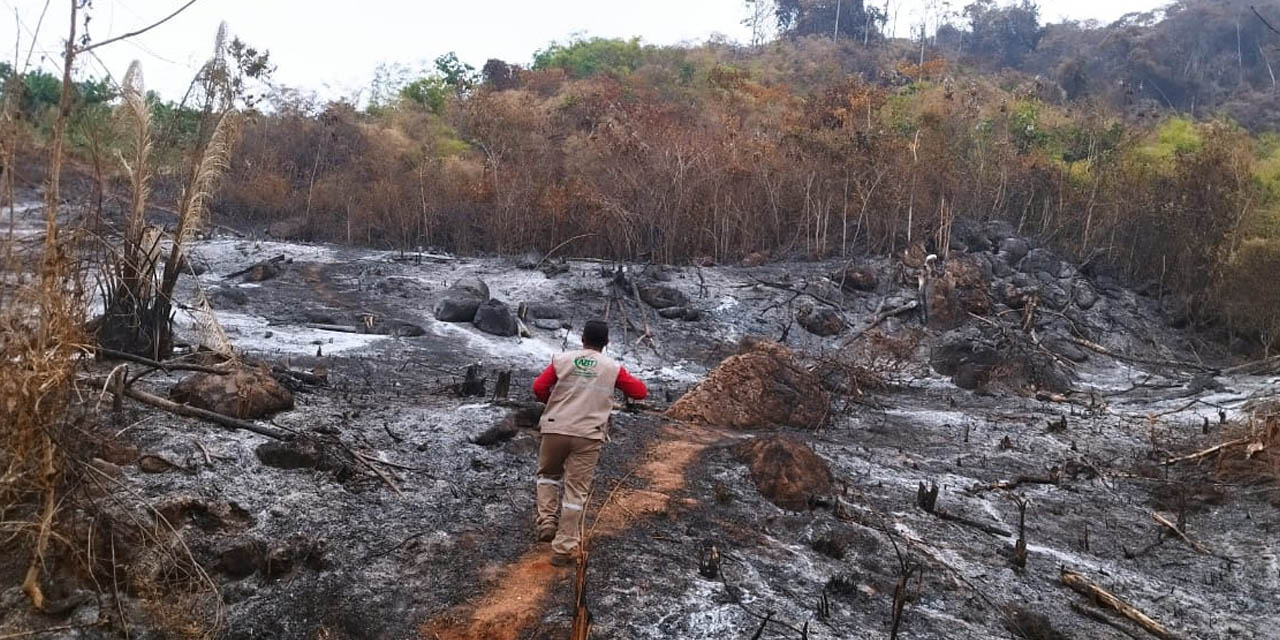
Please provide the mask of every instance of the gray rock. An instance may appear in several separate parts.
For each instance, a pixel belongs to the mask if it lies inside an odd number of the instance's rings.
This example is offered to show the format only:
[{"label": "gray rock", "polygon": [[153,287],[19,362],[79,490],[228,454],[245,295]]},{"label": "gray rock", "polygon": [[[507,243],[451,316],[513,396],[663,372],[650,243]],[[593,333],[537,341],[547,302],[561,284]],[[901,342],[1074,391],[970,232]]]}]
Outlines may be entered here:
[{"label": "gray rock", "polygon": [[496,299],[491,299],[478,306],[472,322],[481,331],[494,335],[508,337],[518,335],[518,327],[514,313],[506,303]]},{"label": "gray rock", "polygon": [[1062,287],[1055,284],[1049,284],[1041,287],[1040,294],[1042,299],[1050,308],[1060,311],[1066,308],[1072,297]]},{"label": "gray rock", "polygon": [[685,307],[668,307],[659,310],[658,313],[661,317],[668,319],[682,319],[688,311]]},{"label": "gray rock", "polygon": [[470,277],[460,279],[456,281],[450,286],[449,291],[455,293],[464,293],[474,297],[480,298],[480,303],[490,299],[490,290],[486,282],[478,278]]},{"label": "gray rock", "polygon": [[208,296],[214,307],[235,307],[242,306],[248,302],[249,298],[245,290],[240,289],[237,287],[223,287],[215,290]]},{"label": "gray rock", "polygon": [[1010,222],[1002,220],[991,220],[986,223],[983,228],[987,238],[992,244],[998,246],[1005,240],[1016,236],[1016,229]]},{"label": "gray rock", "polygon": [[1082,363],[1088,360],[1089,356],[1087,352],[1068,340],[1062,339],[1057,339],[1048,342],[1047,346],[1050,350],[1067,359],[1073,362]]},{"label": "gray rock", "polygon": [[537,320],[551,319],[558,320],[565,318],[564,310],[560,306],[548,303],[529,302],[522,305],[525,309],[525,317]]},{"label": "gray rock", "polygon": [[933,349],[930,358],[930,364],[940,374],[954,376],[961,374],[970,375],[964,371],[975,368],[982,369],[990,367],[1000,361],[1000,354],[995,344],[974,327],[967,327],[947,332]]},{"label": "gray rock", "polygon": [[836,282],[824,278],[810,282],[804,287],[804,292],[822,300],[839,304],[843,302],[844,296],[842,291]]},{"label": "gray rock", "polygon": [[1009,276],[1016,272],[1014,270],[1004,259],[998,259],[993,261],[992,266],[992,273],[994,277],[1004,278]]},{"label": "gray rock", "polygon": [[1030,251],[1023,260],[1019,263],[1018,267],[1023,273],[1034,274],[1044,273],[1056,278],[1061,270],[1062,263],[1053,252],[1042,248],[1038,248]]},{"label": "gray rock", "polygon": [[663,285],[647,285],[639,288],[640,297],[644,302],[657,309],[664,309],[670,307],[683,306],[688,303],[688,298],[684,293],[672,287]]},{"label": "gray rock", "polygon": [[1000,241],[998,256],[1008,264],[1014,265],[1026,257],[1029,251],[1028,243],[1023,239],[1014,237],[1010,237]]},{"label": "gray rock", "polygon": [[436,319],[443,322],[468,322],[473,321],[482,302],[478,297],[462,293],[457,293],[448,295],[437,303],[433,314]]},{"label": "gray rock", "polygon": [[559,319],[534,319],[532,323],[534,327],[544,330],[552,331],[569,328],[569,323],[567,320]]},{"label": "gray rock", "polygon": [[1094,290],[1093,286],[1086,281],[1082,280],[1077,280],[1073,286],[1074,299],[1076,306],[1083,310],[1088,310],[1093,308],[1097,303],[1099,299],[1098,293]]}]

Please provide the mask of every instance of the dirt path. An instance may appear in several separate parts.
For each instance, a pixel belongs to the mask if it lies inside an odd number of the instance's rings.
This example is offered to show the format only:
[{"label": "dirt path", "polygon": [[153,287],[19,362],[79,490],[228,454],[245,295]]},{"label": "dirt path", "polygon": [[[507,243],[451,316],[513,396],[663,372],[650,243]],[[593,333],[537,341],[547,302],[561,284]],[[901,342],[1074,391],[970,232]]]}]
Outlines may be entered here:
[{"label": "dirt path", "polygon": [[[448,614],[427,622],[420,629],[421,638],[432,640],[456,640],[482,638],[497,640],[518,640],[541,619],[546,602],[553,588],[569,588],[567,578],[572,574],[571,568],[558,569],[549,565],[550,551],[546,544],[537,544],[504,569],[496,584],[473,605],[465,605]],[[726,433],[704,427],[664,424],[653,441],[645,448],[641,462],[624,482],[641,488],[621,486],[608,497],[591,526],[591,536],[596,545],[625,531],[639,519],[664,512],[675,494],[685,487],[685,471],[706,447],[730,437]]]}]

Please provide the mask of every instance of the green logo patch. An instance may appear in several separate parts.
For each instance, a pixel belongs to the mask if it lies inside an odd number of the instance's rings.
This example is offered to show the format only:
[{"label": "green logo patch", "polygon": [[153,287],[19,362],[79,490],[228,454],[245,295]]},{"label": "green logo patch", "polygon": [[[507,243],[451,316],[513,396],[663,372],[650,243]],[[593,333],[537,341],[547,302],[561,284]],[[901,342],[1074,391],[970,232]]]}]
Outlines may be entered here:
[{"label": "green logo patch", "polygon": [[574,360],[575,367],[579,369],[591,369],[595,367],[596,363],[595,359],[584,357],[579,357]]}]

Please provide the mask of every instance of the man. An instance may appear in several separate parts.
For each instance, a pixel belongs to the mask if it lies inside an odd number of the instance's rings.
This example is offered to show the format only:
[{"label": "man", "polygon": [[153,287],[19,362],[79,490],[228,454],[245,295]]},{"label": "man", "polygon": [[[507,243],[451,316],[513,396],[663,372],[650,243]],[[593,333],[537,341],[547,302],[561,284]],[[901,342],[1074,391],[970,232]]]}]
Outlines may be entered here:
[{"label": "man", "polygon": [[539,541],[551,543],[553,554],[551,563],[557,567],[569,566],[580,541],[580,528],[596,465],[604,442],[613,405],[613,392],[615,387],[634,400],[643,400],[648,391],[643,382],[633,377],[617,362],[601,353],[608,343],[608,326],[602,321],[594,320],[586,323],[582,335],[583,349],[559,354],[533,384],[534,395],[547,405],[539,425],[542,436],[537,475],[537,528]]}]

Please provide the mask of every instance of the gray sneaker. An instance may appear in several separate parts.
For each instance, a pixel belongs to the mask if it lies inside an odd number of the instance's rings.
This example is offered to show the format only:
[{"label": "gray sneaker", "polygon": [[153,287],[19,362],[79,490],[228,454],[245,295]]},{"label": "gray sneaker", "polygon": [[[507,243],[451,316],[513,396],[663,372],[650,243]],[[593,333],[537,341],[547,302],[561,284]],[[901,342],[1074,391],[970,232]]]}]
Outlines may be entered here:
[{"label": "gray sneaker", "polygon": [[557,527],[547,527],[539,528],[538,533],[538,541],[541,542],[548,543],[554,540],[557,532]]}]

